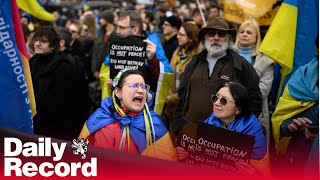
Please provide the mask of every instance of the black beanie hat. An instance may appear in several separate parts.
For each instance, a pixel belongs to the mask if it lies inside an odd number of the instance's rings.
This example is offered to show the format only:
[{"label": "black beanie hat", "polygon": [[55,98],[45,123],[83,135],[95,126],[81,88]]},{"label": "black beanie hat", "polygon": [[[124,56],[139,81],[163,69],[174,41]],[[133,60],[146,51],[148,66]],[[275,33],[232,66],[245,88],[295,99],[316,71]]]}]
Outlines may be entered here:
[{"label": "black beanie hat", "polygon": [[100,15],[100,18],[105,19],[107,22],[112,23],[114,22],[114,16],[113,11],[109,10],[107,10],[103,11]]},{"label": "black beanie hat", "polygon": [[167,17],[165,21],[169,22],[171,26],[175,27],[179,30],[181,26],[182,23],[180,18],[177,16],[169,16],[171,17]]}]

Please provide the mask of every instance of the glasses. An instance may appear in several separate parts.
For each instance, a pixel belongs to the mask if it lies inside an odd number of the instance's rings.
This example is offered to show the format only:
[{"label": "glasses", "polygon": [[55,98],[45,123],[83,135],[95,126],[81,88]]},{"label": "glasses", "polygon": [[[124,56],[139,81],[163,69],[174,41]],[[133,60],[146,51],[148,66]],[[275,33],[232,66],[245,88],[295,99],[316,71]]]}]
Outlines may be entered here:
[{"label": "glasses", "polygon": [[133,90],[137,90],[139,86],[140,86],[143,91],[149,91],[150,87],[150,86],[146,84],[136,83],[126,83],[123,85],[129,85],[129,87]]},{"label": "glasses", "polygon": [[120,30],[124,30],[128,28],[133,28],[135,26],[127,26],[129,27],[119,26],[118,24],[118,29]]},{"label": "glasses", "polygon": [[43,38],[35,38],[34,41],[34,43],[38,42],[38,41],[43,44],[48,42],[48,40]]},{"label": "glasses", "polygon": [[235,103],[236,102],[226,99],[228,98],[222,97],[220,98],[216,95],[212,95],[211,99],[213,103],[218,102],[216,101],[220,99],[220,104],[224,106],[225,105],[229,102]]},{"label": "glasses", "polygon": [[227,33],[226,31],[218,30],[210,30],[209,32],[208,30],[207,36],[210,37],[214,37],[216,34],[220,37],[224,37],[228,34]]}]

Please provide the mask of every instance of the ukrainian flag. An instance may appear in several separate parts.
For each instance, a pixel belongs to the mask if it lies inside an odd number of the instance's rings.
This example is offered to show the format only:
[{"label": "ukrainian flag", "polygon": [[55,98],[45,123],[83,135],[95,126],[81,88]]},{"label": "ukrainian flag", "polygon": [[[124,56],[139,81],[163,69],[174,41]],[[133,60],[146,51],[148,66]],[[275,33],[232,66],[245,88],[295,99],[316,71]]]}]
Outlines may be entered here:
[{"label": "ukrainian flag", "polygon": [[318,33],[319,21],[319,0],[284,0],[265,37],[261,45],[259,50],[273,59],[281,66],[281,78],[278,96],[279,97],[292,73],[301,66],[306,64],[312,60],[315,54],[315,39]]},{"label": "ukrainian flag", "polygon": [[17,0],[17,1],[19,8],[35,17],[42,20],[47,21],[54,21],[54,15],[48,12],[41,6],[37,0]]},{"label": "ukrainian flag", "polygon": [[36,113],[36,108],[31,77],[24,38],[20,21],[20,18],[17,5],[15,0],[1,0],[0,3],[0,76],[0,126],[11,128],[26,132],[33,132],[32,118]]},{"label": "ukrainian flag", "polygon": [[[155,93],[156,94],[155,99],[155,103],[154,110],[157,114],[161,115],[165,102],[165,101],[172,78],[173,72],[170,66],[168,59],[166,58],[164,50],[161,44],[161,41],[157,33],[153,33],[152,35],[148,35],[147,39],[154,43],[156,46],[156,56],[159,61],[160,72],[157,85],[157,89]],[[100,79],[102,90],[102,99],[103,99],[112,95],[112,91],[107,85],[105,80],[110,79],[110,56],[108,55],[102,65],[100,72]]]},{"label": "ukrainian flag", "polygon": [[313,106],[319,99],[319,60],[315,57],[311,62],[304,66],[302,66],[297,70],[293,74],[288,82],[283,94],[280,98],[275,111],[272,117],[272,121],[273,135],[275,140],[276,150],[281,154],[285,154],[290,138],[288,137],[280,137],[280,126],[282,122],[288,119],[292,118]]}]

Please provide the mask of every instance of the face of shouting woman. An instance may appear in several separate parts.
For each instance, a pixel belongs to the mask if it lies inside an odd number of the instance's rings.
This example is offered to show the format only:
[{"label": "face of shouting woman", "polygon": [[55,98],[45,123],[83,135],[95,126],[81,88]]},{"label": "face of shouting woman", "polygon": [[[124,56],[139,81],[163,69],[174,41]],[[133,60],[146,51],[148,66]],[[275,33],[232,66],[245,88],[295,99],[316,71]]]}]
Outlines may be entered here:
[{"label": "face of shouting woman", "polygon": [[149,90],[149,86],[145,84],[145,82],[142,76],[137,74],[131,74],[124,79],[124,83],[121,86],[121,88],[116,88],[115,92],[117,97],[120,99],[121,107],[125,107],[128,110],[132,112],[140,112],[143,108],[147,98],[147,93]]}]

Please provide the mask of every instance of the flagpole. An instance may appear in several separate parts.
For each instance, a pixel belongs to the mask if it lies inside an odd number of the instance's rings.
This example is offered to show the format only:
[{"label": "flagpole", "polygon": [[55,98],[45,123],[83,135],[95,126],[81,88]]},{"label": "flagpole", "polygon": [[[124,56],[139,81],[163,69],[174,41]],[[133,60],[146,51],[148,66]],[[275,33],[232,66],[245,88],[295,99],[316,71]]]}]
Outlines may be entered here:
[{"label": "flagpole", "polygon": [[202,11],[202,7],[201,9],[199,0],[196,0],[198,8],[199,8],[200,13],[203,23],[206,24],[206,21],[204,15]]}]

